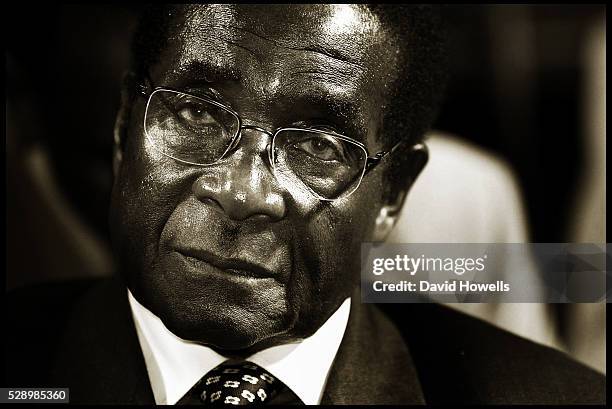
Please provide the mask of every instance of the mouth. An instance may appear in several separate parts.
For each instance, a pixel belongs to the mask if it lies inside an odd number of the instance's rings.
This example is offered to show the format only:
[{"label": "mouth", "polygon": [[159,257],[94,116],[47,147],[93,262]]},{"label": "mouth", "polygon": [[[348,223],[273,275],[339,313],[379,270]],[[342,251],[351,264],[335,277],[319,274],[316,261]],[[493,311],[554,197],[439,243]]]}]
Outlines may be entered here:
[{"label": "mouth", "polygon": [[279,275],[264,266],[249,261],[240,259],[224,258],[205,250],[195,249],[176,249],[175,251],[182,256],[195,267],[200,270],[209,270],[208,266],[212,266],[219,270],[229,275],[256,278],[272,278]]}]

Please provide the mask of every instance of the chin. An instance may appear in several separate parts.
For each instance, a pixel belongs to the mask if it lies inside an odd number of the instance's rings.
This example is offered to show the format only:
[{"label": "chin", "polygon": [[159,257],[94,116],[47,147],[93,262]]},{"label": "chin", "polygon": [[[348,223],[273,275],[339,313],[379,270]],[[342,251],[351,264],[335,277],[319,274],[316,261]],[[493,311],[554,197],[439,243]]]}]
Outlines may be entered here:
[{"label": "chin", "polygon": [[273,278],[258,279],[247,277],[236,277],[211,271],[189,268],[168,258],[153,268],[148,276],[138,280],[134,294],[145,307],[162,320],[167,329],[182,339],[199,343],[225,350],[237,350],[251,348],[282,336],[292,331],[299,309],[288,300],[285,284]]},{"label": "chin", "polygon": [[292,319],[286,315],[276,313],[272,316],[268,316],[259,311],[255,311],[236,305],[217,305],[204,308],[200,305],[195,311],[191,308],[181,309],[174,305],[171,311],[167,310],[157,314],[168,329],[177,336],[185,340],[200,343],[219,350],[234,351],[257,349],[275,344],[286,340],[291,330]]}]

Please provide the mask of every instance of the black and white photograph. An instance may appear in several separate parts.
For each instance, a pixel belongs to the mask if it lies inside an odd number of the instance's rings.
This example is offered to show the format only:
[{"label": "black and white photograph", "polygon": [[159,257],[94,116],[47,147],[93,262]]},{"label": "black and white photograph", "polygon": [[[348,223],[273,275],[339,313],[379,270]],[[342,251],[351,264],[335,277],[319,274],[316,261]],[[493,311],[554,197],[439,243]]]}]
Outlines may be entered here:
[{"label": "black and white photograph", "polygon": [[4,315],[5,364],[0,403],[146,405],[606,405],[606,309],[609,297],[606,231],[606,4],[33,4],[17,3],[6,12],[6,265]]}]

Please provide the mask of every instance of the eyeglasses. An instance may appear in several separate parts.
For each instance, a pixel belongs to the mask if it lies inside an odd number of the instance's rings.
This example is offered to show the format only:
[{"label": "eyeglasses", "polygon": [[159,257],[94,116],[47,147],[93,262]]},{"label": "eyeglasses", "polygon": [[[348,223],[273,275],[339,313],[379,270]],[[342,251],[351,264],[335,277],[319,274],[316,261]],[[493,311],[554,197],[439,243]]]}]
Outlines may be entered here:
[{"label": "eyeglasses", "polygon": [[149,141],[160,153],[181,163],[197,166],[213,166],[230,155],[239,145],[243,129],[254,129],[272,137],[268,150],[268,155],[274,174],[281,183],[290,184],[298,183],[305,187],[316,197],[324,201],[333,201],[350,196],[359,186],[364,176],[380,162],[384,156],[396,149],[401,143],[396,144],[391,150],[379,152],[370,157],[365,145],[349,137],[325,130],[313,128],[285,127],[278,128],[272,132],[253,125],[244,125],[241,117],[231,108],[205,96],[199,96],[165,87],[155,87],[152,92],[147,92],[146,87],[141,85],[139,92],[141,96],[148,98],[144,118],[144,132]]}]

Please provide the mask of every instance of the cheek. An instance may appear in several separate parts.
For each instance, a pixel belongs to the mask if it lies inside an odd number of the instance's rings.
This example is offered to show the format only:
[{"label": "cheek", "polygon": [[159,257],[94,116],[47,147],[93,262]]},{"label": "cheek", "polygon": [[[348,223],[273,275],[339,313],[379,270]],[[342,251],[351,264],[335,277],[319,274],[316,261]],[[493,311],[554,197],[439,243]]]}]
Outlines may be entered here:
[{"label": "cheek", "polygon": [[[346,297],[350,296],[360,277],[360,255],[361,243],[371,239],[374,222],[380,202],[372,199],[373,192],[360,192],[361,188],[344,201],[325,205],[319,211],[304,218],[303,232],[296,229],[298,246],[295,250],[298,263],[303,264],[296,269],[303,273],[296,275],[289,293],[292,300],[299,300],[302,309],[301,314],[302,326],[313,320],[326,319]],[[311,324],[314,328],[320,323]]]},{"label": "cheek", "polygon": [[328,267],[324,270],[331,270],[336,277],[341,275],[343,280],[358,275],[358,271],[360,259],[359,255],[361,243],[370,240],[378,207],[378,201],[372,200],[372,196],[358,194],[356,192],[344,203],[339,203],[330,207],[323,213],[318,227],[319,235],[324,238],[320,243],[327,248],[324,262]]},{"label": "cheek", "polygon": [[190,178],[188,174],[153,149],[141,132],[142,127],[136,127],[126,142],[122,164],[114,184],[111,205],[111,232],[114,243],[121,258],[120,263],[125,266],[126,260],[131,272],[143,271],[150,267],[157,255],[159,239],[165,223],[179,203],[184,200],[189,193],[190,185]]},{"label": "cheek", "polygon": [[370,174],[353,194],[345,199],[334,202],[319,215],[317,226],[326,237],[326,239],[334,243],[337,252],[352,257],[354,253],[346,254],[346,246],[360,246],[361,242],[371,240],[377,214],[381,206],[381,184],[374,174]]}]

